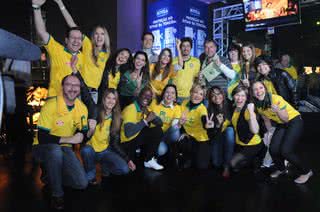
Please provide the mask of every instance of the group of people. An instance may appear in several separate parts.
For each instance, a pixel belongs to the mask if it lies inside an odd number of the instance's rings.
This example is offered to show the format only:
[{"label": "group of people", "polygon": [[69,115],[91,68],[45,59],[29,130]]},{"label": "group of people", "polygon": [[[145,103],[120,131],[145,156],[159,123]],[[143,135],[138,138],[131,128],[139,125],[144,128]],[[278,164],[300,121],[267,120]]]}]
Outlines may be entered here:
[{"label": "group of people", "polygon": [[[41,15],[41,7],[46,0],[32,0],[36,31],[43,41],[51,61],[49,96],[41,110],[37,132],[33,147],[33,155],[41,164],[43,178],[52,190],[52,206],[58,209],[63,208],[63,185],[78,189],[85,189],[89,184],[96,185],[96,162],[100,163],[103,178],[112,175],[124,175],[136,169],[136,153],[138,149],[142,152],[144,167],[160,171],[164,168],[158,159],[167,155],[183,155],[183,168],[209,169],[211,160],[214,167],[223,167],[223,176],[228,178],[231,170],[237,170],[249,165],[259,168],[267,150],[271,153],[275,169],[271,175],[274,179],[285,172],[285,160],[299,169],[299,176],[295,179],[295,183],[306,183],[312,174],[311,169],[297,155],[294,149],[303,131],[303,122],[300,114],[294,107],[296,102],[295,82],[286,71],[275,68],[267,55],[255,56],[255,49],[252,44],[234,45],[230,46],[227,58],[217,54],[217,46],[213,39],[204,42],[205,52],[199,59],[190,55],[193,43],[191,38],[176,39],[178,56],[174,58],[170,49],[164,48],[158,55],[152,51],[154,36],[149,31],[142,35],[143,50],[133,53],[125,47],[111,54],[109,36],[105,27],[99,26],[95,27],[90,38],[83,34],[61,0],[55,0],[69,27],[65,40],[65,45],[61,45],[47,31]],[[268,150],[262,137],[262,126],[266,126],[264,132],[270,136]],[[81,163],[71,147],[80,144]]]}]

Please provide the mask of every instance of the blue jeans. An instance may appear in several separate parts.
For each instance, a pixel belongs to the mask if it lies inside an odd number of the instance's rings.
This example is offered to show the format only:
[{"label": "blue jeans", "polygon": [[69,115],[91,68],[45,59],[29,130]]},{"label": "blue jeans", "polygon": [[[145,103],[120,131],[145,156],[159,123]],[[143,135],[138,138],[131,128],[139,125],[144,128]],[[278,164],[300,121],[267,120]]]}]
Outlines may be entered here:
[{"label": "blue jeans", "polygon": [[96,177],[96,162],[99,162],[101,164],[102,174],[104,176],[109,176],[110,174],[111,173],[115,175],[121,175],[129,173],[129,168],[126,161],[122,158],[116,153],[114,152],[109,148],[101,152],[95,152],[93,148],[89,145],[85,145],[81,150],[81,157],[82,157],[87,178],[90,181],[95,179]]},{"label": "blue jeans", "polygon": [[176,126],[171,126],[164,134],[163,138],[162,138],[160,143],[158,147],[158,156],[161,156],[167,153],[168,149],[168,144],[176,142],[179,139],[180,135],[180,129]]},{"label": "blue jeans", "polygon": [[227,127],[223,133],[218,137],[216,139],[212,140],[212,161],[214,166],[219,167],[223,165],[225,167],[229,166],[229,164],[232,158],[234,150],[235,144],[235,140],[234,129],[231,127]]},{"label": "blue jeans", "polygon": [[52,196],[57,197],[62,197],[64,194],[62,185],[66,186],[71,187],[75,189],[84,189],[88,186],[88,181],[86,177],[85,172],[80,162],[73,151],[71,147],[64,147],[57,144],[41,144],[33,146],[32,152],[35,160],[41,163],[41,166],[44,172],[45,171],[49,186],[52,191]]}]

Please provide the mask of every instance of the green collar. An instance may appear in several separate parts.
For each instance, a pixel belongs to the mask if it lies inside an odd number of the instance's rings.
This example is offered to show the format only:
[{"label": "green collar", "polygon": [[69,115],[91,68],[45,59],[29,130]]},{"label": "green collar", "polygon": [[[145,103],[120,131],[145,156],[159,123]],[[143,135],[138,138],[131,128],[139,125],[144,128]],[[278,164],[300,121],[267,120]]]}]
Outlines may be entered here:
[{"label": "green collar", "polygon": [[72,55],[76,55],[80,53],[80,51],[75,52],[71,52],[70,50],[65,47],[64,50],[66,52],[70,53]]},{"label": "green collar", "polygon": [[140,107],[140,106],[137,101],[134,101],[133,105],[134,104],[135,105],[137,112],[142,112],[141,108]]},{"label": "green collar", "polygon": [[199,103],[200,104],[192,105],[190,100],[186,105],[187,107],[190,111],[193,110],[197,109],[199,106],[203,104],[203,102]]}]

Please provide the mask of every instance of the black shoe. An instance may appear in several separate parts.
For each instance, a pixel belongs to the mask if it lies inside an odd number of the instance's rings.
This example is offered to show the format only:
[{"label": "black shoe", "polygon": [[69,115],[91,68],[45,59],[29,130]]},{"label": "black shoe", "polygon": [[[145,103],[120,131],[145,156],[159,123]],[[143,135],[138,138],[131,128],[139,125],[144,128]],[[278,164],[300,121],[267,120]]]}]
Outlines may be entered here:
[{"label": "black shoe", "polygon": [[64,201],[63,197],[52,197],[51,200],[51,207],[57,210],[63,210],[64,208]]}]

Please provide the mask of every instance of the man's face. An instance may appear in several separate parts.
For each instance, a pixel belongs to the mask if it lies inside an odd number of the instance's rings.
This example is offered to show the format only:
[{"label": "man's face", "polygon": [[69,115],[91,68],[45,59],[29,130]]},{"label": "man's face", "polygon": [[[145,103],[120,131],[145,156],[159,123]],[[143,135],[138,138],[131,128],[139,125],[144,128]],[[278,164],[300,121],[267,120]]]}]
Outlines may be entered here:
[{"label": "man's face", "polygon": [[74,102],[77,97],[79,96],[80,92],[80,83],[79,79],[75,76],[68,76],[64,82],[63,87],[63,95],[65,99],[69,101]]},{"label": "man's face", "polygon": [[213,42],[209,42],[205,44],[205,53],[207,57],[213,57],[216,53],[217,48],[215,44]]},{"label": "man's face", "polygon": [[143,37],[143,49],[151,49],[153,46],[153,37],[151,35],[147,34]]},{"label": "man's face", "polygon": [[191,48],[191,44],[188,42],[184,42],[182,43],[181,44],[181,51],[183,56],[189,56],[190,54]]},{"label": "man's face", "polygon": [[82,46],[82,35],[81,31],[77,30],[73,30],[69,32],[69,37],[65,39],[66,45],[66,46],[71,52],[75,52],[79,51]]},{"label": "man's face", "polygon": [[283,55],[281,58],[281,62],[282,66],[287,67],[289,66],[290,59],[288,55]]}]

